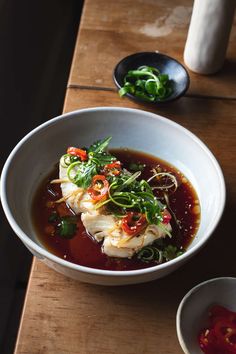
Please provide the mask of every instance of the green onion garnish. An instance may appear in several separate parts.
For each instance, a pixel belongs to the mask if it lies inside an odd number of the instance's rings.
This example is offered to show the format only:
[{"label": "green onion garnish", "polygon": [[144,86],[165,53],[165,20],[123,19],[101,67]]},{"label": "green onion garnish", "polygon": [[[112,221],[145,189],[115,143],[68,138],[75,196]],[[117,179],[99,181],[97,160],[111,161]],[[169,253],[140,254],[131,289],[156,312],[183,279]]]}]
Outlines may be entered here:
[{"label": "green onion garnish", "polygon": [[173,259],[181,255],[186,251],[170,244],[166,246],[163,240],[156,240],[152,245],[143,247],[137,254],[137,258],[143,262],[147,263],[151,262],[162,263]]},{"label": "green onion garnish", "polygon": [[172,82],[167,74],[161,74],[158,69],[148,66],[142,66],[135,70],[130,70],[127,74],[124,79],[124,85],[120,88],[119,92],[120,98],[127,94],[133,95],[145,101],[151,102],[155,102],[164,100],[171,95],[173,91]]}]

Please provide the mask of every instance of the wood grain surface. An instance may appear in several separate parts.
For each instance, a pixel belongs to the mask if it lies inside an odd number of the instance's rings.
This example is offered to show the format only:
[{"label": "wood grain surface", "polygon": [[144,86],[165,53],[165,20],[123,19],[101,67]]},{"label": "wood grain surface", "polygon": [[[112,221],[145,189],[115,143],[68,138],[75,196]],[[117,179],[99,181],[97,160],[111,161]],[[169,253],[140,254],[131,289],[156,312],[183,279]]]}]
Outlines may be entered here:
[{"label": "wood grain surface", "polygon": [[[76,48],[74,59],[69,81],[69,86],[86,86],[114,88],[114,84],[112,76],[115,65],[125,56],[142,51],[158,51],[171,56],[183,63],[183,53],[191,15],[193,0],[162,0],[158,1],[152,0],[121,0],[113,1],[101,0],[97,1],[87,0],[85,3]],[[207,76],[195,74],[189,71],[190,77],[190,86],[187,95],[210,96],[232,98],[236,98],[236,19],[232,28],[225,64],[222,69],[215,75]]]},{"label": "wood grain surface", "polygon": [[[210,77],[194,76],[190,95],[170,104],[153,106],[135,103],[127,98],[121,99],[114,88],[110,72],[116,61],[130,51],[141,50],[143,42],[150,49],[156,39],[137,35],[137,29],[147,21],[154,22],[158,15],[164,19],[166,11],[172,11],[175,6],[191,6],[191,1],[184,0],[168,2],[168,8],[165,1],[109,1],[102,0],[98,2],[87,0],[85,5],[64,106],[64,112],[88,107],[105,106],[131,107],[151,111],[166,117],[182,125],[198,136],[211,150],[221,165],[225,178],[227,190],[227,201],[225,211],[220,222],[206,246],[192,259],[181,268],[165,278],[153,282],[131,286],[115,287],[96,286],[77,282],[53,271],[35,258],[32,268],[15,354],[120,354],[182,354],[176,335],[175,317],[179,302],[189,289],[202,281],[219,276],[236,276],[235,249],[235,233],[232,226],[235,215],[236,185],[236,164],[235,160],[236,144],[236,99],[228,99],[232,94],[233,81],[229,78],[235,74],[230,66],[228,76]],[[158,40],[170,53],[181,58],[187,28],[186,24],[162,39]],[[198,97],[199,91],[207,95],[202,98]],[[222,98],[209,97],[221,93]],[[231,48],[229,52],[232,57],[236,54]],[[141,43],[136,43],[139,37]],[[101,66],[105,69],[102,73]]]}]

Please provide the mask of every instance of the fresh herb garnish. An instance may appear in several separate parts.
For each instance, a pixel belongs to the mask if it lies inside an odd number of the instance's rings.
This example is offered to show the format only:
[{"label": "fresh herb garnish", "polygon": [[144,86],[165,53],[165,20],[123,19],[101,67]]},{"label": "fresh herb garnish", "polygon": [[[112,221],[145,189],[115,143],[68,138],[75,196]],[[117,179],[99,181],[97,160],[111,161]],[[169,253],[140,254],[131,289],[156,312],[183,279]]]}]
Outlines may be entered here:
[{"label": "fresh herb garnish", "polygon": [[185,252],[184,250],[170,244],[166,245],[165,244],[165,240],[156,240],[152,245],[143,247],[137,254],[137,258],[143,262],[147,263],[151,262],[162,263],[173,259],[181,255]]},{"label": "fresh herb garnish", "polygon": [[62,166],[66,168],[67,167],[71,165],[72,163],[80,161],[78,160],[80,159],[76,156],[70,155],[71,154],[67,154],[63,155],[60,162]]},{"label": "fresh herb garnish", "polygon": [[64,238],[69,239],[73,237],[75,235],[77,227],[77,218],[74,216],[65,216],[60,218],[60,221],[57,226],[58,235]]},{"label": "fresh herb garnish", "polygon": [[145,101],[151,102],[155,102],[163,100],[171,95],[172,91],[173,93],[172,83],[167,74],[161,74],[159,70],[153,67],[147,66],[141,66],[136,70],[130,70],[127,74],[124,79],[124,85],[119,91],[120,98],[121,97],[127,94],[131,94]]},{"label": "fresh herb garnish", "polygon": [[102,140],[100,140],[90,146],[87,150],[87,161],[81,161],[79,160],[71,162],[67,157],[63,159],[69,164],[66,165],[68,178],[79,187],[86,189],[91,185],[93,177],[101,172],[102,168],[106,165],[111,163],[117,159],[106,151],[108,144],[112,137],[109,137]]},{"label": "fresh herb garnish", "polygon": [[142,261],[146,263],[152,262],[155,261],[159,263],[161,263],[163,258],[162,255],[162,251],[157,248],[153,246],[144,246],[137,254],[137,258]]},{"label": "fresh herb garnish", "polygon": [[175,246],[171,245],[169,245],[164,249],[163,254],[163,255],[166,260],[166,261],[171,260],[183,254],[184,253],[183,250],[181,250]]},{"label": "fresh herb garnish", "polygon": [[110,186],[107,199],[97,204],[96,207],[97,208],[109,203],[113,203],[114,204],[122,209],[126,208],[125,209],[137,211],[145,215],[148,223],[151,224],[159,224],[163,219],[162,213],[164,206],[154,195],[152,190],[148,183],[144,180],[137,180],[141,173],[140,171],[133,174],[124,171],[120,175],[114,178]]},{"label": "fresh herb garnish", "polygon": [[90,160],[88,162],[84,162],[79,164],[79,166],[77,163],[78,168],[75,176],[73,179],[73,183],[74,183],[79,187],[85,188],[89,187],[92,181],[92,177],[97,174],[98,169],[97,168],[97,164]]},{"label": "fresh herb garnish", "polygon": [[106,150],[111,139],[111,137],[108,137],[102,140],[99,140],[91,145],[88,149],[88,153],[92,152],[97,153],[102,153]]}]

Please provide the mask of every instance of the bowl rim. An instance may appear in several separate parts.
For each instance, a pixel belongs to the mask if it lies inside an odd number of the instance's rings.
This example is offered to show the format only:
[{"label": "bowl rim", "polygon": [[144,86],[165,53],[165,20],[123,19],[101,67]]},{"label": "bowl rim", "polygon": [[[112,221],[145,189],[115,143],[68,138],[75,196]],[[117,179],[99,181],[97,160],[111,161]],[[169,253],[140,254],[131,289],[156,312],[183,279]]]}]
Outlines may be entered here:
[{"label": "bowl rim", "polygon": [[174,101],[184,95],[187,91],[190,85],[190,76],[185,66],[176,59],[168,55],[161,52],[155,51],[145,51],[143,52],[139,52],[133,53],[123,58],[118,62],[114,68],[113,73],[113,80],[118,89],[122,87],[118,81],[117,76],[117,71],[120,65],[128,60],[128,59],[133,58],[140,55],[156,55],[160,57],[163,57],[175,62],[180,66],[181,66],[186,75],[187,81],[186,88],[185,86],[184,90],[174,97],[172,99],[171,96],[168,97],[164,100],[160,100],[153,102],[149,102],[141,99],[131,94],[127,93],[125,96],[135,101],[153,105],[162,104]]},{"label": "bowl rim", "polygon": [[182,299],[179,304],[176,314],[176,330],[178,339],[181,346],[181,347],[185,353],[189,353],[189,351],[187,347],[186,346],[184,338],[182,334],[181,327],[181,315],[184,307],[189,298],[200,289],[207,286],[212,283],[215,283],[223,281],[235,281],[235,286],[236,284],[236,277],[226,276],[220,276],[222,277],[217,277],[206,280],[196,285],[187,292]]},{"label": "bowl rim", "polygon": [[[67,268],[93,275],[98,275],[110,277],[139,276],[148,273],[154,273],[158,270],[166,269],[182,260],[183,262],[200,250],[210,237],[218,224],[220,220],[225,206],[226,192],[224,177],[220,166],[214,155],[204,143],[194,134],[189,130],[181,125],[169,119],[154,113],[148,112],[143,110],[123,107],[105,107],[100,107],[86,108],[72,111],[55,117],[37,126],[22,138],[12,150],[5,163],[2,170],[0,182],[0,194],[2,206],[6,217],[11,227],[25,245],[34,251],[41,258],[46,258]],[[80,265],[69,262],[55,255],[32,240],[30,238],[19,226],[16,222],[8,205],[6,189],[8,171],[11,163],[14,158],[15,154],[33,135],[62,120],[71,119],[85,113],[89,113],[109,111],[124,113],[142,114],[144,117],[147,116],[153,119],[160,120],[190,136],[201,148],[208,156],[215,168],[219,179],[221,188],[222,202],[219,207],[215,220],[205,237],[185,253],[174,259],[162,264],[151,267],[136,270],[118,271],[98,269]]]}]

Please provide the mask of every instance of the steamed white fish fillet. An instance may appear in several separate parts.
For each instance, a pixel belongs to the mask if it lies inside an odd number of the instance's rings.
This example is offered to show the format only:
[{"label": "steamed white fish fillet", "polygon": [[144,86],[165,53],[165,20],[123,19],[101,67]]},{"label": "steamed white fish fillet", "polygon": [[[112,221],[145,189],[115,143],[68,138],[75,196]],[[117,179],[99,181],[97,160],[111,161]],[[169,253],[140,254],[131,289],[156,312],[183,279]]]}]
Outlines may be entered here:
[{"label": "steamed white fish fillet", "polygon": [[[159,226],[155,225],[149,225],[142,233],[137,236],[133,237],[125,233],[124,233],[121,228],[120,237],[115,237],[110,235],[105,237],[103,244],[103,251],[106,255],[116,257],[126,257],[130,258],[145,246],[152,244],[154,241],[167,235],[167,233],[164,229]],[[170,224],[165,225],[165,229],[169,232],[172,230]]]},{"label": "steamed white fish fillet", "polygon": [[122,231],[121,231],[119,239],[118,237],[113,237],[111,234],[109,237],[111,241],[111,243],[114,247],[123,248],[127,248],[134,249],[136,252],[145,246],[152,244],[154,241],[167,235],[167,231],[170,232],[171,228],[170,224],[166,224],[164,229],[161,227],[157,225],[148,225],[145,230],[138,235],[136,236],[131,236]]},{"label": "steamed white fish fillet", "polygon": [[133,254],[134,254],[134,250],[131,248],[126,247],[120,248],[117,247],[112,245],[111,240],[108,236],[104,240],[102,247],[102,249],[103,253],[104,253],[110,257],[128,258],[132,258]]},{"label": "steamed white fish fillet", "polygon": [[111,257],[130,258],[134,253],[133,249],[129,248],[119,248],[111,243],[113,239],[118,242],[121,238],[122,234],[122,230],[117,219],[112,215],[93,215],[86,213],[81,213],[81,219],[88,233],[93,236],[95,240],[99,242],[103,240],[102,251],[107,255]]},{"label": "steamed white fish fillet", "polygon": [[93,214],[86,213],[82,213],[81,215],[81,219],[88,233],[94,237],[94,239],[98,241],[98,242],[102,241],[105,237],[109,236],[118,237],[120,236],[120,228],[116,219],[113,215]]},{"label": "steamed white fish fillet", "polygon": [[62,166],[61,162],[60,164],[59,171],[59,178],[63,180],[61,184],[61,189],[63,198],[65,198],[67,203],[70,207],[76,214],[85,213],[98,214],[98,212],[95,208],[95,204],[89,194],[90,193],[87,193],[85,189],[81,188],[80,188],[75,184],[70,181],[69,180],[67,174],[67,168]]},{"label": "steamed white fish fillet", "polygon": [[153,225],[148,225],[144,233],[143,238],[144,241],[142,247],[146,246],[152,243],[157,239],[166,237],[168,233],[170,233],[172,230],[170,223],[166,224],[161,223],[160,225],[156,225],[152,224]]},{"label": "steamed white fish fillet", "polygon": [[172,230],[170,224],[165,224],[164,227],[157,225],[148,225],[144,231],[137,236],[131,236],[124,232],[120,225],[120,221],[115,217],[111,215],[90,215],[87,213],[81,215],[81,219],[88,233],[94,237],[98,241],[104,240],[102,247],[103,252],[107,255],[112,257],[116,257],[129,258],[131,257],[142,248],[147,245],[152,244],[156,239],[167,236],[165,235]]}]

